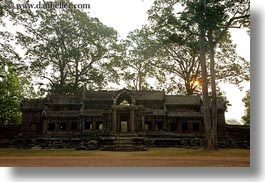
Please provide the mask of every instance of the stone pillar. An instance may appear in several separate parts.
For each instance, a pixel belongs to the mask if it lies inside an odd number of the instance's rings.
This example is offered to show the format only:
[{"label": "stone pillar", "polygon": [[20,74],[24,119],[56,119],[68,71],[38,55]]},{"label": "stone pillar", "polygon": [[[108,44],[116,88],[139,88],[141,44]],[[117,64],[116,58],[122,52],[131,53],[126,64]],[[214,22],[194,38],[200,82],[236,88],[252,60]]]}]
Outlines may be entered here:
[{"label": "stone pillar", "polygon": [[188,132],[191,133],[193,132],[192,121],[190,120],[188,120]]},{"label": "stone pillar", "polygon": [[77,123],[77,130],[80,134],[81,130],[81,122],[78,118]]},{"label": "stone pillar", "polygon": [[84,120],[83,116],[80,116],[79,123],[80,129],[80,133],[84,133]]},{"label": "stone pillar", "polygon": [[155,129],[155,123],[154,118],[152,118],[151,123],[151,131],[154,131]]},{"label": "stone pillar", "polygon": [[162,118],[163,119],[162,122],[162,130],[167,131],[168,130],[168,126],[167,122],[168,124],[167,119],[164,115]]},{"label": "stone pillar", "polygon": [[117,133],[117,110],[115,109],[113,109],[112,118],[112,133],[115,134]]},{"label": "stone pillar", "polygon": [[145,128],[145,116],[143,114],[141,117],[141,128],[143,132]]},{"label": "stone pillar", "polygon": [[130,132],[133,133],[135,132],[135,115],[134,110],[130,110]]},{"label": "stone pillar", "polygon": [[66,120],[66,124],[67,130],[66,128],[68,134],[69,133],[71,132],[71,121],[70,120]]},{"label": "stone pillar", "polygon": [[58,132],[59,130],[59,124],[57,119],[55,122],[55,128],[54,132]]},{"label": "stone pillar", "polygon": [[177,129],[177,133],[181,133],[181,129],[180,126],[181,128],[180,123],[179,121],[176,121]]},{"label": "stone pillar", "polygon": [[103,117],[103,129],[104,133],[106,131],[107,121],[106,123],[107,117]]},{"label": "stone pillar", "polygon": [[96,131],[96,122],[95,117],[92,122],[92,131]]},{"label": "stone pillar", "polygon": [[117,113],[117,116],[116,125],[117,132],[118,134],[121,130],[121,125],[120,114]]},{"label": "stone pillar", "polygon": [[46,134],[47,132],[48,126],[48,122],[45,118],[43,121],[43,134]]}]

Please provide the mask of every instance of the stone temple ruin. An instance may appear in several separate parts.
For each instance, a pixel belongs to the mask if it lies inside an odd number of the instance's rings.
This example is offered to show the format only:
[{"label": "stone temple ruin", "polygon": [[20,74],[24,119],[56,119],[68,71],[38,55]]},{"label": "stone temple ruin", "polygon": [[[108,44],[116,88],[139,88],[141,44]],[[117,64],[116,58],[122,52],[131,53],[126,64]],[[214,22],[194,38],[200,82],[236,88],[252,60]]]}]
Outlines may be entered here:
[{"label": "stone temple ruin", "polygon": [[[205,145],[202,101],[200,96],[172,95],[166,95],[164,91],[135,91],[124,89],[116,91],[85,91],[79,95],[49,95],[44,99],[25,99],[22,104],[23,117],[21,127],[21,135],[12,140],[11,144],[20,147],[61,148],[91,149],[112,150],[145,150],[149,147],[202,147]],[[228,128],[225,123],[225,117],[224,115],[226,107],[223,99],[218,99],[218,143],[219,147],[236,147],[249,146],[249,134],[244,137],[240,131],[242,140],[238,141],[234,129]]]}]

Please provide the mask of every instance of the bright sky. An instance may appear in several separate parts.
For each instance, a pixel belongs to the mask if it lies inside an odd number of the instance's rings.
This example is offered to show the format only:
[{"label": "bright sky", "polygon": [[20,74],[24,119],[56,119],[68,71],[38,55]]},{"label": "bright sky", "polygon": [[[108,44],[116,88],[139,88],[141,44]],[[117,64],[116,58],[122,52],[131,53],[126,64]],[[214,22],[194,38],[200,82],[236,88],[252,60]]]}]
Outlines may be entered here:
[{"label": "bright sky", "polygon": [[[125,38],[128,32],[140,27],[147,22],[147,16],[146,11],[151,7],[153,0],[113,0],[109,1],[101,0],[88,0],[90,1],[85,1],[91,5],[90,12],[92,16],[96,16],[105,24],[111,26],[117,30],[122,38]],[[245,88],[241,92],[236,86],[232,85],[224,84],[220,85],[221,89],[226,92],[227,97],[232,106],[228,108],[228,112],[226,114],[226,119],[235,119],[239,121],[244,114],[244,105],[242,99],[245,95],[245,91],[250,88],[249,83],[244,84]],[[250,38],[245,30],[232,30],[232,36],[233,40],[237,45],[237,51],[239,55],[250,61]],[[84,3],[84,1],[79,0],[74,1]]]},{"label": "bright sky", "polygon": [[[95,16],[99,18],[104,24],[109,25],[116,29],[119,33],[122,38],[125,38],[128,32],[133,30],[137,28],[141,28],[143,24],[147,23],[147,13],[146,15],[147,10],[151,7],[153,1],[151,0],[108,0],[110,1],[102,0],[88,0],[84,1],[90,3],[91,7],[89,11],[93,17],[94,16]],[[85,2],[82,0],[76,0],[76,2]]]}]

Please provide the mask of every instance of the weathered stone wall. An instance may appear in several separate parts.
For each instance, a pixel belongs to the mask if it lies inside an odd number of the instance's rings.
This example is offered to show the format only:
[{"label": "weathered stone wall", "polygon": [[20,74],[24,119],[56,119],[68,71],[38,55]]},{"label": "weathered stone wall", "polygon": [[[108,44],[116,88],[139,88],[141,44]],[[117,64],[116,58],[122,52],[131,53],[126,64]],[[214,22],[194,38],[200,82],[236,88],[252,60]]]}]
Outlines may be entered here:
[{"label": "weathered stone wall", "polygon": [[24,134],[40,134],[42,133],[43,125],[42,114],[42,110],[25,110],[27,111],[23,111],[22,117],[21,132]]},{"label": "weathered stone wall", "polygon": [[226,128],[227,134],[231,143],[232,147],[240,147],[249,148],[250,146],[250,128],[249,126],[235,125],[227,125],[225,126]]},{"label": "weathered stone wall", "polygon": [[11,126],[6,126],[0,127],[0,147],[8,147],[11,139],[18,136],[18,135],[21,131],[21,125],[15,125]]}]

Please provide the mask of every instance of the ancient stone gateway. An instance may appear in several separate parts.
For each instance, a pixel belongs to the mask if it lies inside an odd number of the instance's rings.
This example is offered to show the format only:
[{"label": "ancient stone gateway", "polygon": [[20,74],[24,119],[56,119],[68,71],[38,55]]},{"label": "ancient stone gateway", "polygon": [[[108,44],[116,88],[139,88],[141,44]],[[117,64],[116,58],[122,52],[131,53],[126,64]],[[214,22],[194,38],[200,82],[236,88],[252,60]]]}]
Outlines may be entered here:
[{"label": "ancient stone gateway", "polygon": [[[50,148],[54,147],[59,148],[69,147],[84,148],[90,148],[93,143],[92,148],[100,148],[104,150],[144,150],[146,146],[163,146],[194,147],[204,145],[204,131],[202,101],[199,95],[192,96],[182,95],[166,95],[164,91],[147,91],[149,90],[137,91],[129,90],[125,88],[117,91],[85,91],[78,95],[49,95],[44,99],[25,99],[22,104],[23,117],[22,122],[22,136],[27,139],[29,146],[38,145],[43,148]],[[221,97],[218,101],[218,135],[220,139],[226,135],[224,113],[226,108],[224,101]]]}]

